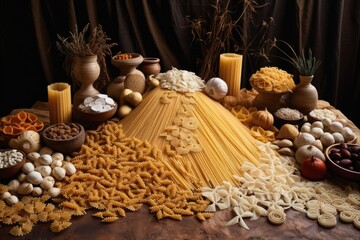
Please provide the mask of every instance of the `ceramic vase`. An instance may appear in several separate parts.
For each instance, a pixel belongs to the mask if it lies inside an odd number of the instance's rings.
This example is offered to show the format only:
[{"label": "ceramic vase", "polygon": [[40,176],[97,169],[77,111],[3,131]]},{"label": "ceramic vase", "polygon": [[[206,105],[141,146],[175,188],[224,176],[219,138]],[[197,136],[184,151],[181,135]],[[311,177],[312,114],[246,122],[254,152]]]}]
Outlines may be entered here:
[{"label": "ceramic vase", "polygon": [[76,81],[80,83],[80,88],[75,92],[73,100],[73,106],[76,107],[81,104],[84,99],[89,96],[94,96],[100,92],[94,88],[93,84],[98,78],[100,74],[100,66],[97,60],[97,55],[92,55],[94,56],[75,57],[73,68],[73,75]]},{"label": "ceramic vase", "polygon": [[269,112],[273,113],[280,108],[284,107],[285,103],[284,103],[288,93],[269,93],[265,91],[259,91],[257,88],[258,92],[258,93],[255,98],[253,104],[259,109],[263,109],[267,108]]},{"label": "ceramic vase", "polygon": [[154,75],[156,76],[161,70],[160,60],[159,58],[145,57],[142,63],[140,64],[139,68],[140,72],[141,70],[147,79],[149,75]]},{"label": "ceramic vase", "polygon": [[306,115],[311,111],[317,107],[318,97],[318,93],[316,88],[312,85],[312,81],[314,76],[307,76],[299,75],[300,81],[296,86],[293,92],[290,97],[290,103],[291,107],[298,110],[304,114]]},{"label": "ceramic vase", "polygon": [[107,89],[107,95],[111,97],[115,100],[119,99],[121,91],[125,88],[131,89],[133,91],[140,92],[141,94],[145,92],[146,86],[145,75],[139,70],[136,68],[143,62],[143,58],[140,54],[134,53],[129,53],[131,56],[131,58],[123,59],[117,59],[115,55],[111,60],[112,65],[119,69],[120,73],[109,85]]}]

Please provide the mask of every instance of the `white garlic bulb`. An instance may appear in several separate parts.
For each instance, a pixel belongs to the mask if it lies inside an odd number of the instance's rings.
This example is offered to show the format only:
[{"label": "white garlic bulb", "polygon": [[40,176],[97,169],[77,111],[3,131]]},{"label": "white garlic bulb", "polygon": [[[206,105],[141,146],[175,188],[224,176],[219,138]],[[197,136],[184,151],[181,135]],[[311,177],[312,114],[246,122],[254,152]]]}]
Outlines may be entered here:
[{"label": "white garlic bulb", "polygon": [[20,185],[20,181],[17,179],[12,179],[8,184],[8,188],[9,192],[14,193],[16,193],[18,188]]},{"label": "white garlic bulb", "polygon": [[5,200],[8,205],[13,205],[17,203],[18,201],[18,200],[17,196],[13,195],[12,195]]},{"label": "white garlic bulb", "polygon": [[44,165],[51,165],[52,161],[52,158],[50,154],[42,154],[38,159],[41,164]]},{"label": "white garlic bulb", "polygon": [[55,179],[60,180],[61,180],[66,176],[66,172],[64,168],[60,167],[55,167],[52,172],[52,176],[53,175]]},{"label": "white garlic bulb", "polygon": [[337,121],[333,121],[329,126],[329,129],[333,132],[341,132],[343,128],[343,124]]},{"label": "white garlic bulb", "polygon": [[26,180],[27,175],[25,173],[20,173],[18,176],[18,180],[21,182],[27,181]]},{"label": "white garlic bulb", "polygon": [[45,178],[44,176],[42,183],[41,182],[40,187],[44,190],[48,190],[53,187],[55,183],[55,179],[51,176],[46,176]]},{"label": "white garlic bulb", "polygon": [[58,160],[63,161],[64,159],[64,155],[63,154],[59,152],[56,152],[52,154],[52,157],[53,161]]},{"label": "white garlic bulb", "polygon": [[34,167],[33,163],[29,162],[26,162],[22,167],[22,169],[23,173],[27,174],[33,171],[34,171],[35,167]]},{"label": "white garlic bulb", "polygon": [[351,128],[347,127],[344,127],[341,132],[341,133],[343,136],[346,142],[347,142],[351,141],[355,139],[355,135]]},{"label": "white garlic bulb", "polygon": [[43,191],[41,187],[34,187],[32,193],[33,196],[38,197],[36,196],[41,196],[43,192]]},{"label": "white garlic bulb", "polygon": [[40,184],[43,180],[43,178],[40,172],[34,171],[33,171],[28,174],[27,175],[27,181],[35,185],[36,185]]},{"label": "white garlic bulb", "polygon": [[62,167],[63,163],[63,161],[59,160],[53,160],[52,165],[51,163],[51,168],[60,167]]},{"label": "white garlic bulb", "polygon": [[44,166],[39,166],[34,169],[39,172],[42,176],[43,177],[45,177],[51,175],[52,169],[50,166],[48,166],[42,165]]},{"label": "white garlic bulb", "polygon": [[27,154],[27,159],[32,160],[30,161],[34,161],[41,156],[40,155],[38,152],[32,152]]},{"label": "white garlic bulb", "polygon": [[66,171],[66,175],[70,176],[74,174],[76,172],[76,168],[75,167],[72,163],[68,162],[66,162],[63,167],[65,170]]},{"label": "white garlic bulb", "polygon": [[39,158],[41,157],[37,158],[34,162],[34,166],[36,167],[44,165],[41,163]]},{"label": "white garlic bulb", "polygon": [[54,187],[50,188],[47,192],[51,197],[56,197],[60,195],[61,191],[61,189],[56,187]]},{"label": "white garlic bulb", "polygon": [[11,196],[11,193],[9,192],[5,192],[1,195],[1,199],[5,200]]},{"label": "white garlic bulb", "polygon": [[19,193],[17,194],[26,195],[30,194],[33,190],[33,185],[31,183],[27,182],[22,182],[24,183],[21,183],[19,187],[17,192]]},{"label": "white garlic bulb", "polygon": [[54,153],[53,149],[52,149],[49,147],[45,146],[43,147],[39,150],[39,154],[41,155],[45,154],[52,155],[53,151]]}]

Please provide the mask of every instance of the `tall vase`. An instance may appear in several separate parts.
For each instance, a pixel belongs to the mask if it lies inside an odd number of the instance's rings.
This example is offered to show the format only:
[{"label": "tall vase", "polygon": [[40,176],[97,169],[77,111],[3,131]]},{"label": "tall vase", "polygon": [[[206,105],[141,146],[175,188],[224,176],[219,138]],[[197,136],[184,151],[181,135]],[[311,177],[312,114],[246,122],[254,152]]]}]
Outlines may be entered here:
[{"label": "tall vase", "polygon": [[306,115],[311,111],[317,107],[318,97],[318,93],[316,88],[312,85],[312,81],[314,76],[306,76],[300,75],[299,77],[300,79],[300,83],[296,85],[296,86],[290,98],[290,103],[291,107],[296,109]]},{"label": "tall vase", "polygon": [[76,57],[74,62],[73,69],[74,79],[80,83],[80,88],[75,92],[73,101],[73,105],[75,108],[82,103],[85,98],[89,96],[93,96],[100,93],[98,90],[94,88],[93,84],[98,78],[100,74],[100,66],[97,60],[97,55],[92,56]]},{"label": "tall vase", "polygon": [[115,100],[119,99],[121,91],[125,88],[131,89],[133,91],[140,92],[141,94],[145,92],[146,86],[145,75],[139,70],[137,68],[143,61],[142,55],[135,53],[125,54],[132,57],[122,59],[122,58],[119,59],[116,54],[111,60],[112,65],[118,68],[121,74],[115,78],[109,85],[107,89],[107,95],[111,97]]}]

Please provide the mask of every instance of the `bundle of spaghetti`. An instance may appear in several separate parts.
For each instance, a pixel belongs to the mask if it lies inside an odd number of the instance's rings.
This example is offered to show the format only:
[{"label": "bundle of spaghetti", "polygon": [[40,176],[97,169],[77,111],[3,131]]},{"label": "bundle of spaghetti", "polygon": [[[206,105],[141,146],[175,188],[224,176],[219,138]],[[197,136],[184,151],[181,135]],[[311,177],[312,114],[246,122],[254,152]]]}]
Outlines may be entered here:
[{"label": "bundle of spaghetti", "polygon": [[[233,181],[232,176],[237,174],[242,175],[240,168],[243,162],[249,161],[258,166],[261,152],[255,144],[256,140],[251,135],[247,128],[236,119],[229,111],[225,111],[222,105],[208,98],[205,94],[200,92],[192,94],[196,104],[194,113],[200,124],[199,125],[197,136],[199,142],[203,149],[203,151],[182,156],[189,159],[192,162],[196,172],[201,172],[205,174],[212,173],[217,179],[210,179],[213,184],[221,183],[226,180]],[[202,176],[201,179],[206,179],[206,176]]]},{"label": "bundle of spaghetti", "polygon": [[225,181],[237,182],[231,176],[236,175],[242,175],[240,168],[243,162],[249,161],[255,164],[259,164],[258,160],[262,154],[256,144],[256,140],[251,135],[248,129],[241,123],[225,108],[217,102],[212,100],[202,92],[182,93],[162,89],[158,87],[146,95],[141,103],[125,118],[121,122],[125,135],[147,141],[158,148],[163,149],[164,155],[162,159],[164,163],[173,173],[173,179],[183,186],[190,181],[192,190],[202,186],[212,186],[221,184]]}]

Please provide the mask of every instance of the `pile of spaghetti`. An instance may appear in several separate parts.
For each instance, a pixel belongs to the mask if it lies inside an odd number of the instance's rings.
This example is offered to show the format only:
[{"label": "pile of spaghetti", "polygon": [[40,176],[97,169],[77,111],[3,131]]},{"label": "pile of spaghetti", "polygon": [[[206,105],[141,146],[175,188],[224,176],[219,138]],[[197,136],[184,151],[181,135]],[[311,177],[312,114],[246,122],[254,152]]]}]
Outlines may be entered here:
[{"label": "pile of spaghetti", "polygon": [[201,186],[215,186],[221,184],[226,180],[235,183],[232,175],[241,175],[240,167],[245,162],[249,161],[257,165],[262,154],[256,145],[256,141],[245,126],[225,108],[219,103],[208,97],[202,90],[203,86],[199,77],[186,71],[173,69],[164,74],[158,75],[161,87],[155,89],[148,93],[141,104],[125,118],[121,122],[125,135],[148,141],[152,145],[156,146],[164,152],[163,162],[172,172],[174,180],[185,189],[195,189]]},{"label": "pile of spaghetti", "polygon": [[[316,220],[324,227],[334,227],[339,219],[360,229],[360,192],[357,185],[344,185],[339,182],[309,182],[301,178],[293,158],[280,156],[271,147],[270,143],[261,143],[251,136],[250,130],[236,117],[219,103],[211,99],[202,90],[205,83],[195,74],[173,68],[166,73],[157,75],[161,86],[144,95],[144,100],[125,118],[121,120],[113,119],[103,124],[96,130],[87,132],[85,143],[74,157],[67,157],[66,161],[70,161],[76,166],[77,172],[55,185],[61,189],[61,196],[50,200],[48,196],[39,197],[23,196],[17,204],[10,206],[0,199],[0,222],[13,226],[9,233],[15,236],[22,236],[30,233],[37,222],[51,222],[50,227],[53,232],[60,232],[70,226],[72,217],[84,215],[88,209],[97,209],[93,216],[108,224],[126,216],[126,211],[136,211],[146,203],[159,220],[165,218],[181,220],[183,216],[194,215],[201,221],[212,217],[212,212],[229,208],[235,212],[234,217],[228,221],[227,225],[239,224],[243,228],[249,229],[244,220],[246,218],[253,220],[265,215],[272,224],[283,224],[286,219],[286,210],[290,208],[305,213],[308,218]],[[0,184],[0,194],[8,191],[8,187]]]}]

